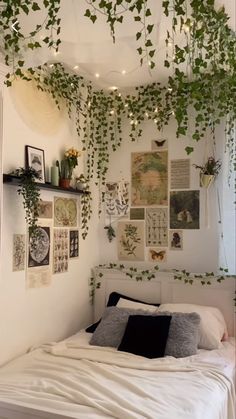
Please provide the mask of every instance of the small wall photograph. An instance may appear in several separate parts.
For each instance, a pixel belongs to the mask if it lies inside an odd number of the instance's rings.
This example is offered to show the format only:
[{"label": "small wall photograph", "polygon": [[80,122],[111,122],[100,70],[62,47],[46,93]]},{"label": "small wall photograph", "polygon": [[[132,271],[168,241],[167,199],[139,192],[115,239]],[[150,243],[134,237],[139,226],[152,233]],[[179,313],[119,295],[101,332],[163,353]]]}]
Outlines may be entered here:
[{"label": "small wall photograph", "polygon": [[200,229],[199,222],[199,190],[193,190],[191,191],[176,191],[170,192],[170,229]]}]

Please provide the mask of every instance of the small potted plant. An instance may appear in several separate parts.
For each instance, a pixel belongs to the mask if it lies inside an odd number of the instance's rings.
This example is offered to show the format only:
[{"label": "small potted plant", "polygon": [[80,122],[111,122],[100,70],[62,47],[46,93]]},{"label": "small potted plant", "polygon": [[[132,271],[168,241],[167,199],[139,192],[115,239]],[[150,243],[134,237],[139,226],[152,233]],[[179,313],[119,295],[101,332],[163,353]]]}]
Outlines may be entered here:
[{"label": "small potted plant", "polygon": [[200,169],[200,186],[203,187],[209,187],[215,179],[218,174],[219,174],[221,167],[222,163],[219,159],[217,160],[213,157],[209,157],[204,165],[200,166],[195,164],[193,166],[198,169]]},{"label": "small potted plant", "polygon": [[59,168],[59,184],[61,187],[68,188],[70,187],[70,181],[71,181],[74,168],[78,165],[78,157],[82,156],[81,155],[81,152],[72,147],[66,151],[60,165],[59,161],[57,160],[56,164]]}]

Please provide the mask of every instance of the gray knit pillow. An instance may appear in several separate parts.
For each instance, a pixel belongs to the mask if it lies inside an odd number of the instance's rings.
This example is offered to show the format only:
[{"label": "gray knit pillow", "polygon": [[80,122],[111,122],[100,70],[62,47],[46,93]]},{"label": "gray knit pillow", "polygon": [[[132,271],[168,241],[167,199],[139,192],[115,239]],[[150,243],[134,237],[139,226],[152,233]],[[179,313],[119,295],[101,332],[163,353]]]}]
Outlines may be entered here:
[{"label": "gray knit pillow", "polygon": [[190,356],[196,354],[198,345],[199,338],[200,316],[196,313],[174,313],[160,312],[158,313],[166,315],[168,314],[172,316],[165,352],[165,356],[172,356],[177,358]]},{"label": "gray knit pillow", "polygon": [[130,315],[150,315],[150,312],[141,310],[128,309],[124,308],[119,308],[115,306],[107,307],[104,312],[100,323],[97,327],[91,338],[90,343],[91,345],[117,347],[120,345],[122,339],[127,325],[128,319]]}]

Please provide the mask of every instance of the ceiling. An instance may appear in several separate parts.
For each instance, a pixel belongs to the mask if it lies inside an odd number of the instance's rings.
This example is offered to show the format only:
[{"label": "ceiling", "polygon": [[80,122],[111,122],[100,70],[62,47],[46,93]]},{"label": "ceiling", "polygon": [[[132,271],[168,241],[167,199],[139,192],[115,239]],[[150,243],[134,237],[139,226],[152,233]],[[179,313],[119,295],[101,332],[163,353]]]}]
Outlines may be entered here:
[{"label": "ceiling", "polygon": [[[60,61],[66,63],[78,73],[94,82],[97,86],[110,89],[113,85],[122,89],[165,79],[168,75],[168,70],[162,65],[165,57],[165,39],[167,27],[170,27],[171,19],[165,17],[162,10],[162,0],[148,0],[148,4],[152,12],[149,23],[154,25],[154,29],[152,33],[152,40],[156,50],[156,54],[155,58],[156,66],[151,72],[147,63],[140,68],[138,52],[136,51],[137,45],[135,35],[139,28],[139,24],[133,21],[133,17],[130,14],[124,15],[124,22],[116,28],[116,41],[114,45],[111,37],[108,24],[107,24],[104,16],[99,15],[95,25],[88,18],[84,17],[84,12],[88,6],[86,0],[61,0],[61,9],[60,14],[62,31],[60,36],[62,41],[59,52],[56,56],[46,48],[36,52],[28,54],[27,59],[29,65],[37,65],[47,61]],[[235,15],[236,11],[235,0],[224,0],[224,4],[227,12],[230,16],[230,25],[235,29]],[[38,14],[42,12],[37,12],[32,15],[30,22],[32,26],[42,17]],[[215,2],[217,7],[223,6],[223,2],[219,0]],[[24,21],[24,25],[29,30],[29,22]],[[95,77],[96,73],[100,77]],[[181,39],[177,42],[181,43]]]}]

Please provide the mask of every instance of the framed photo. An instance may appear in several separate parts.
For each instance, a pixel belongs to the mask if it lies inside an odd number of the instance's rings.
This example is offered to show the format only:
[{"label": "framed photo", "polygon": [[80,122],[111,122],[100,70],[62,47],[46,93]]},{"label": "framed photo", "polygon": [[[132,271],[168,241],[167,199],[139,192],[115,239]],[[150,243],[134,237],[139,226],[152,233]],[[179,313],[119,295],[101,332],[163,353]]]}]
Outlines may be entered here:
[{"label": "framed photo", "polygon": [[39,183],[45,183],[45,165],[44,150],[34,147],[27,145],[25,146],[26,156],[26,166],[28,167],[32,167],[38,173],[40,177],[37,181]]}]

